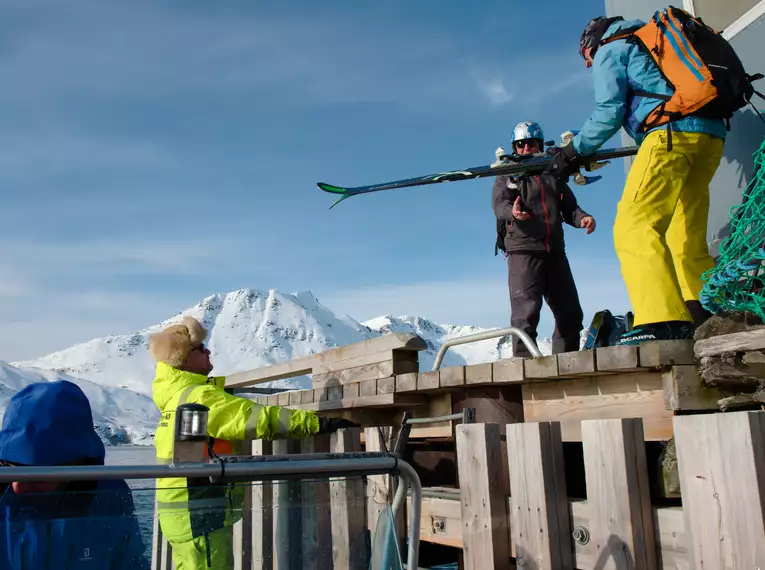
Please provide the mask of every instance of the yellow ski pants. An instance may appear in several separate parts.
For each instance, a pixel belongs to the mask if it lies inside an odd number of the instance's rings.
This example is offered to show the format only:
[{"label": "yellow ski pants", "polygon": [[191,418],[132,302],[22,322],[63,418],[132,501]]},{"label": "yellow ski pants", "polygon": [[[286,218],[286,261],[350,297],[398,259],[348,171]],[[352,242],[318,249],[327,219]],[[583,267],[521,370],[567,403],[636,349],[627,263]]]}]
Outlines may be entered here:
[{"label": "yellow ski pants", "polygon": [[666,129],[649,133],[643,141],[628,174],[622,198],[618,205],[614,226],[614,242],[622,274],[633,309],[635,325],[667,321],[693,321],[684,302],[688,300],[698,300],[702,285],[701,274],[715,265],[708,251],[706,236],[709,205],[709,184],[720,163],[724,141],[706,134],[672,132],[673,149],[668,151]]},{"label": "yellow ski pants", "polygon": [[180,542],[171,542],[172,554],[175,570],[234,570],[233,547],[233,527],[230,526],[216,530],[205,536],[198,537],[188,541]]}]

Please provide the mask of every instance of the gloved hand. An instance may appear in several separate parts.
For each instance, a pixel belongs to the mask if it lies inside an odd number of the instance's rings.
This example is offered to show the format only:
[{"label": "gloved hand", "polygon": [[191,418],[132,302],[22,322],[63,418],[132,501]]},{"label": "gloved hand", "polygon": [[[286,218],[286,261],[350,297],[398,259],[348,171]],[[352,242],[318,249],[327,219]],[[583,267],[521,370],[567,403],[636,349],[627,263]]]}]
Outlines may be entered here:
[{"label": "gloved hand", "polygon": [[547,150],[547,154],[553,159],[545,171],[565,181],[574,173],[578,171],[578,166],[577,155],[572,143],[571,142],[561,147],[552,147]]},{"label": "gloved hand", "polygon": [[316,435],[332,433],[340,429],[347,428],[360,427],[360,425],[343,418],[331,418],[319,416],[319,430]]}]

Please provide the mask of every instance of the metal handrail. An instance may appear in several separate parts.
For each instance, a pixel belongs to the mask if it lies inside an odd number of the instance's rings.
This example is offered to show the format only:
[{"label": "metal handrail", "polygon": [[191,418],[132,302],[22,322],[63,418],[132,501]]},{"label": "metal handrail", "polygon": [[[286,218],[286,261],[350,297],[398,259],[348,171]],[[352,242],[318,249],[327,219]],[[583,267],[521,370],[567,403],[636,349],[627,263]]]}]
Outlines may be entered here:
[{"label": "metal handrail", "polygon": [[436,356],[432,371],[439,370],[447,349],[452,346],[497,338],[508,335],[513,335],[519,338],[534,357],[541,357],[543,356],[534,342],[525,331],[514,327],[497,329],[449,339],[442,344]]},{"label": "metal handrail", "polygon": [[248,477],[250,481],[266,481],[276,479],[306,479],[322,475],[328,477],[394,474],[405,484],[399,484],[392,506],[394,517],[403,504],[408,488],[412,496],[408,540],[408,561],[411,567],[417,567],[419,550],[422,489],[419,477],[410,464],[391,453],[370,452],[366,453],[350,453],[348,458],[338,454],[277,455],[261,460],[228,462],[218,459],[205,463],[181,463],[173,465],[120,465],[32,467],[28,466],[0,467],[0,482],[29,481],[56,481],[130,479],[185,478],[209,478],[213,480]]}]

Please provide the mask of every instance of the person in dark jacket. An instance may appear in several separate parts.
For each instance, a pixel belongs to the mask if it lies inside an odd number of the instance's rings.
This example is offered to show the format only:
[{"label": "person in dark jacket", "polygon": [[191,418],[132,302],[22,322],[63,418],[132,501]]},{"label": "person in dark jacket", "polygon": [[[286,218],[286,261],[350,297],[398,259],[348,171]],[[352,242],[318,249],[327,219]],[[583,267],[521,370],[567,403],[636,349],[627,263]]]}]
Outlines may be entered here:
[{"label": "person in dark jacket", "polygon": [[[0,492],[0,568],[47,570],[148,570],[149,566],[135,515],[131,491],[123,479],[98,481],[44,482],[18,481],[2,484],[6,488]],[[77,385],[67,381],[55,381],[30,384],[13,396],[6,410],[0,432],[0,464],[4,469],[26,466],[104,465],[105,446],[94,429],[90,405],[85,395]]]},{"label": "person in dark jacket", "polygon": [[[565,182],[547,173],[538,175],[498,176],[495,180],[492,198],[493,210],[501,228],[505,230],[503,243],[498,245],[505,251],[507,258],[511,313],[511,326],[522,329],[535,341],[543,299],[547,302],[555,319],[553,338],[553,353],[579,350],[583,315],[576,287],[565,251],[563,222],[577,228],[585,228],[588,235],[596,229],[595,219],[580,208],[572,191]],[[543,131],[537,123],[526,121],[515,126],[512,143],[514,153],[521,155],[539,153],[544,145]],[[513,337],[513,356],[530,357],[530,352],[517,337]]]}]

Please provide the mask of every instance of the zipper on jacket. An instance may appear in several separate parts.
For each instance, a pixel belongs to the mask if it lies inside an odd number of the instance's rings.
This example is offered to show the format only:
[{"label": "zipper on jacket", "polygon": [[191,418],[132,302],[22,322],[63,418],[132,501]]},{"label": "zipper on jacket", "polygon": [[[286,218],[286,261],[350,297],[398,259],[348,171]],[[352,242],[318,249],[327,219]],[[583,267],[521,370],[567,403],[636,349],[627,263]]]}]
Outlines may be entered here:
[{"label": "zipper on jacket", "polygon": [[535,176],[536,179],[540,186],[542,195],[542,204],[544,212],[546,229],[547,231],[545,239],[545,245],[548,252],[550,251],[549,243],[550,235],[550,230],[549,217],[548,210],[546,204],[546,194],[544,186],[539,176]]}]

